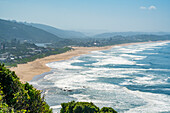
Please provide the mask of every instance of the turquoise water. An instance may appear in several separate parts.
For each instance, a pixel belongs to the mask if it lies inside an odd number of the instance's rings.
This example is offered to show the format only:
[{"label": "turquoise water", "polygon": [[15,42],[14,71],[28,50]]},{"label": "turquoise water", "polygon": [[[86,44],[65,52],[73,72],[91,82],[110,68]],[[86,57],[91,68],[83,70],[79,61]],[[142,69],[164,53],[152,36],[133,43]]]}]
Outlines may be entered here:
[{"label": "turquoise water", "polygon": [[46,96],[46,100],[51,107],[53,108],[54,112],[58,112],[60,108],[60,103],[67,102],[72,100],[79,101],[86,101],[95,103],[97,106],[101,107],[105,106],[112,107],[119,112],[132,113],[132,112],[137,113],[141,112],[148,113],[146,112],[153,113],[162,112],[166,113],[170,112],[170,47],[170,42],[158,42],[156,43],[151,43],[134,45],[124,46],[123,47],[117,46],[109,50],[103,51],[96,51],[90,52],[93,54],[84,55],[77,57],[75,57],[69,60],[49,63],[46,65],[53,69],[49,72],[38,76],[33,79],[30,83],[39,89],[43,90],[43,92]]}]

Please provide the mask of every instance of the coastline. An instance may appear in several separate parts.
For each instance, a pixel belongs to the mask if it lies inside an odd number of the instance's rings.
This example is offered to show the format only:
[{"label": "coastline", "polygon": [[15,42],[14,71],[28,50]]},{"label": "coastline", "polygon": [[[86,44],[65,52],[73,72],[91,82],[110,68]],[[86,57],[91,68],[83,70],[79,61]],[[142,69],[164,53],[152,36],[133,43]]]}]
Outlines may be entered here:
[{"label": "coastline", "polygon": [[91,51],[95,51],[106,50],[110,49],[116,46],[125,46],[139,44],[147,43],[162,42],[167,42],[165,41],[151,41],[149,42],[141,42],[131,43],[119,44],[110,46],[98,47],[73,47],[74,50],[71,50],[67,52],[55,55],[53,55],[39,59],[37,59],[31,62],[29,62],[25,64],[18,64],[17,67],[13,67],[9,69],[12,71],[16,71],[15,72],[22,82],[30,81],[31,80],[36,76],[42,74],[51,70],[50,67],[46,66],[47,63],[52,62],[58,61],[71,59],[72,57],[79,56],[85,54],[90,54]]}]

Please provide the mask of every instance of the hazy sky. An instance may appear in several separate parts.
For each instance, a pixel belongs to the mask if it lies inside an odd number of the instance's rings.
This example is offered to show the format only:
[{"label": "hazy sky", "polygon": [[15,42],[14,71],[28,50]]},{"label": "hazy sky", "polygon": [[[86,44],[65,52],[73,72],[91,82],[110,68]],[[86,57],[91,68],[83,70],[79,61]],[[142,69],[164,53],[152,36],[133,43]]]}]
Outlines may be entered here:
[{"label": "hazy sky", "polygon": [[8,19],[13,20],[22,21],[45,24],[64,29],[81,30],[101,30],[117,32],[128,31],[144,31],[153,32],[161,31],[170,32],[170,0],[0,0],[0,19]]}]

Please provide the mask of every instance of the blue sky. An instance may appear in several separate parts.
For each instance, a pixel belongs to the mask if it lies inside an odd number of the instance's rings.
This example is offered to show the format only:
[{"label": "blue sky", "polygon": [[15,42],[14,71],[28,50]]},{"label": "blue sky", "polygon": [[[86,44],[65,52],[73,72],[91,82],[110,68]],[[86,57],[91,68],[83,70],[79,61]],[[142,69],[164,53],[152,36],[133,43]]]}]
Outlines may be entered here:
[{"label": "blue sky", "polygon": [[0,0],[0,18],[2,19],[22,21],[45,24],[53,26],[57,28],[72,30],[83,31],[103,31],[118,32],[131,31],[154,32],[160,32],[158,31],[170,32],[170,0]]}]

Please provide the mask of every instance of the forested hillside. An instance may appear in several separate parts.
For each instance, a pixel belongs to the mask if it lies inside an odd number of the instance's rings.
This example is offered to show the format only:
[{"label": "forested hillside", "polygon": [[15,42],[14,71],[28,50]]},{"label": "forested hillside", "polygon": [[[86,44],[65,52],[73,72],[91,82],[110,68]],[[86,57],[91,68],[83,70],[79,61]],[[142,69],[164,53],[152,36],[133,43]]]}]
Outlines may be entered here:
[{"label": "forested hillside", "polygon": [[32,23],[29,24],[27,23],[24,24],[29,25],[43,30],[53,34],[62,38],[70,39],[79,38],[84,38],[88,37],[83,34],[83,33],[75,31],[65,30],[60,29],[50,26],[42,24],[38,24]]},{"label": "forested hillside", "polygon": [[51,42],[63,40],[63,39],[58,37],[58,36],[55,35],[40,29],[30,26],[26,25],[22,23],[19,23],[11,21],[4,20],[0,19],[0,38],[1,38],[6,40],[15,39],[23,41],[34,42]]}]

